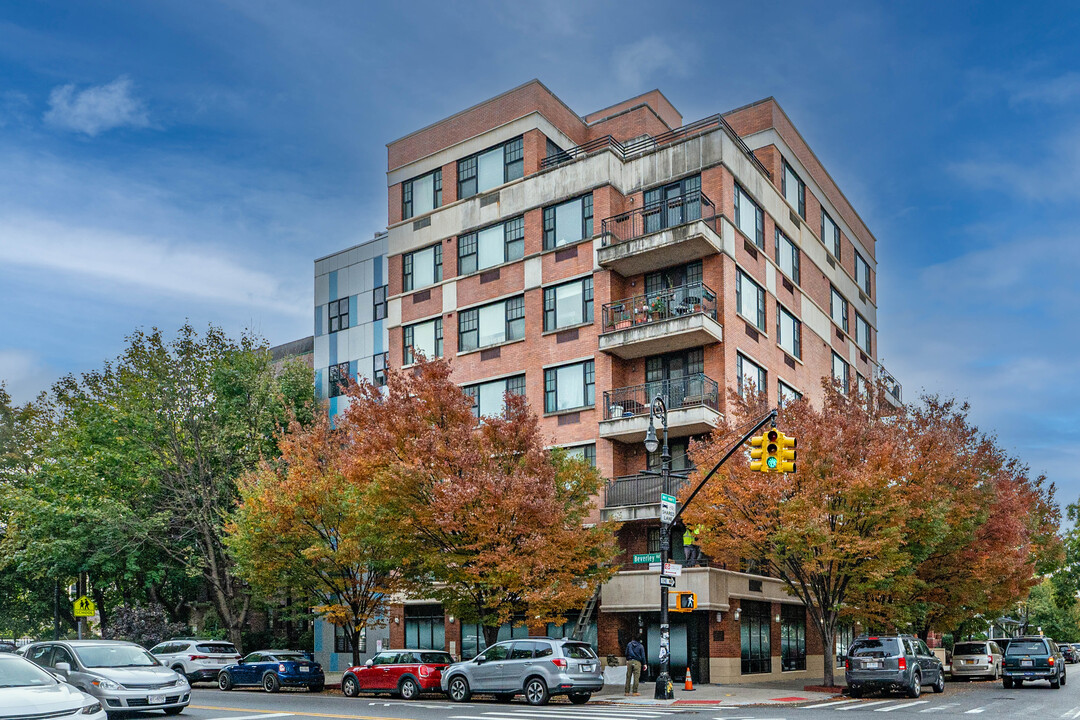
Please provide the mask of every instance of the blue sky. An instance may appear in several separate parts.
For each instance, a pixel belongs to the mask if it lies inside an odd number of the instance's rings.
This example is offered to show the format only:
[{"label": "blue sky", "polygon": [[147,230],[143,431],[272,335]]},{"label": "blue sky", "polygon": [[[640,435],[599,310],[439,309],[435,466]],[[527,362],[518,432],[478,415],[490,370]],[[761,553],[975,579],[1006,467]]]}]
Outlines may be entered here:
[{"label": "blue sky", "polygon": [[1080,496],[1078,416],[1078,285],[1070,269],[1080,265],[1080,74],[1076,42],[1080,11],[1070,4],[958,3],[644,3],[638,2],[398,3],[157,0],[153,2],[9,2],[0,9],[0,377],[21,401],[66,373],[90,369],[118,353],[133,327],[216,323],[235,333],[249,326],[276,344],[311,333],[312,259],[369,238],[385,224],[385,143],[536,76],[582,115],[658,86],[690,121],[771,95],[778,99],[878,238],[880,355],[912,399],[925,390],[970,400],[976,421],[1034,468],[1058,483],[1063,503]]}]

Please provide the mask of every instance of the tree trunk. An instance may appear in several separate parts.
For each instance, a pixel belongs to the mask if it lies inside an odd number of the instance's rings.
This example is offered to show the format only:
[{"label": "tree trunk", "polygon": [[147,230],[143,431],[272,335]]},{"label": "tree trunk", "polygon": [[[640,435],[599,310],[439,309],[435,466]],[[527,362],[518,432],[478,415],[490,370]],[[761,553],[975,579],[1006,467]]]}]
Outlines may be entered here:
[{"label": "tree trunk", "polygon": [[100,632],[102,637],[107,637],[108,620],[105,608],[105,600],[104,595],[101,589],[95,585],[92,590],[95,605],[96,605],[100,620]]},{"label": "tree trunk", "polygon": [[354,625],[346,630],[348,630],[347,636],[349,639],[352,656],[352,663],[354,667],[360,665],[360,659],[359,644],[361,635],[361,631],[357,631]]},{"label": "tree trunk", "polygon": [[834,664],[835,660],[836,617],[819,619],[815,618],[814,625],[818,632],[822,642],[823,654],[823,685],[827,687],[835,686]]},{"label": "tree trunk", "polygon": [[929,634],[930,630],[929,626],[919,629],[917,636],[924,642],[928,642]]},{"label": "tree trunk", "polygon": [[485,643],[485,647],[489,647],[498,641],[499,626],[490,626],[483,623],[483,619],[481,620]]}]

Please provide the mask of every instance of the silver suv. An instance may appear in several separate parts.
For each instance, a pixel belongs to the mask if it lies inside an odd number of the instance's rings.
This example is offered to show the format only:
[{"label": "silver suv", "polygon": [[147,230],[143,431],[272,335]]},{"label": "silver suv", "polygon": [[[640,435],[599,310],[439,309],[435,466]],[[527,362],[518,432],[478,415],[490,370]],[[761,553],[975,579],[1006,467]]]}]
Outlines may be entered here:
[{"label": "silver suv", "polygon": [[133,643],[106,640],[35,642],[26,648],[24,654],[27,659],[63,677],[67,683],[98,699],[105,711],[110,714],[132,710],[162,710],[168,715],[178,715],[189,704],[191,686],[183,676],[162,665],[142,647]]},{"label": "silver suv", "polygon": [[852,643],[845,660],[845,673],[849,694],[853,697],[860,697],[866,692],[874,690],[898,690],[913,698],[919,698],[923,688],[929,686],[937,693],[943,692],[945,688],[943,663],[929,649],[923,641],[910,635],[888,636],[861,636]]},{"label": "silver suv", "polygon": [[220,670],[224,667],[238,662],[241,658],[234,645],[226,641],[192,638],[184,638],[161,642],[149,651],[163,664],[186,677],[190,683],[202,681],[216,682]]},{"label": "silver suv", "polygon": [[498,700],[508,701],[518,694],[523,694],[530,705],[545,705],[552,695],[566,695],[573,704],[585,704],[594,692],[600,691],[604,685],[602,665],[589,644],[583,642],[545,637],[530,637],[494,644],[472,660],[454,664],[442,671],[441,688],[455,702],[467,702],[474,693],[494,694]]}]

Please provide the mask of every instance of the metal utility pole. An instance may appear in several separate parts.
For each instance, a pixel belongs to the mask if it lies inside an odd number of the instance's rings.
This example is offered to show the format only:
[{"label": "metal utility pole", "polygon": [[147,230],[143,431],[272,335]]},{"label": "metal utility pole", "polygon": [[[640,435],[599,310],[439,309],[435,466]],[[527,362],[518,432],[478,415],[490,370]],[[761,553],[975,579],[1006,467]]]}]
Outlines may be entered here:
[{"label": "metal utility pole", "polygon": [[54,607],[53,640],[55,641],[59,640],[60,630],[60,613],[59,609],[60,597],[60,582],[58,579],[54,581]]},{"label": "metal utility pole", "polygon": [[654,426],[654,416],[659,415],[662,423],[663,437],[661,456],[661,511],[660,550],[661,565],[660,588],[660,625],[659,654],[660,672],[656,680],[654,698],[667,700],[673,698],[673,693],[670,670],[669,586],[664,572],[670,560],[671,540],[671,528],[675,515],[675,509],[670,497],[671,458],[668,440],[668,421],[666,404],[662,396],[658,394],[654,399],[650,411],[650,423],[644,443],[647,451],[651,453],[656,451],[659,445]]}]

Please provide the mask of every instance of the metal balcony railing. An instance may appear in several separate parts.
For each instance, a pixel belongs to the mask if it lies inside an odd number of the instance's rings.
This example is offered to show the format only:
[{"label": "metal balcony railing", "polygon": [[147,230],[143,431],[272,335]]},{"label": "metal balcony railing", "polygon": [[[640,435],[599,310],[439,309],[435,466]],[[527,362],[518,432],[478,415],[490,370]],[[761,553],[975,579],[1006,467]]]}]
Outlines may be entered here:
[{"label": "metal balcony railing", "polygon": [[699,282],[647,293],[607,304],[602,305],[602,333],[625,329],[635,325],[648,324],[698,313],[703,313],[715,320],[717,316],[716,294],[703,283]]},{"label": "metal balcony railing", "polygon": [[702,192],[694,191],[676,197],[668,198],[660,202],[613,216],[602,221],[602,241],[604,246],[613,245],[698,220],[703,220],[715,230],[716,205]]},{"label": "metal balcony railing", "polygon": [[884,366],[879,365],[877,370],[878,374],[878,378],[883,384],[886,392],[896,399],[897,402],[902,403],[902,386],[900,382],[886,370]]},{"label": "metal balcony railing", "polygon": [[[640,474],[610,479],[605,487],[604,500],[604,508],[656,504],[660,504],[662,478],[658,476]],[[685,478],[671,477],[669,481],[668,494],[676,494],[690,481]]]},{"label": "metal balcony railing", "polygon": [[697,406],[705,406],[719,412],[719,394],[718,383],[701,372],[680,377],[646,383],[642,385],[620,388],[604,392],[604,420],[613,420],[626,417],[648,414],[652,400],[658,395],[663,396],[669,411]]}]

